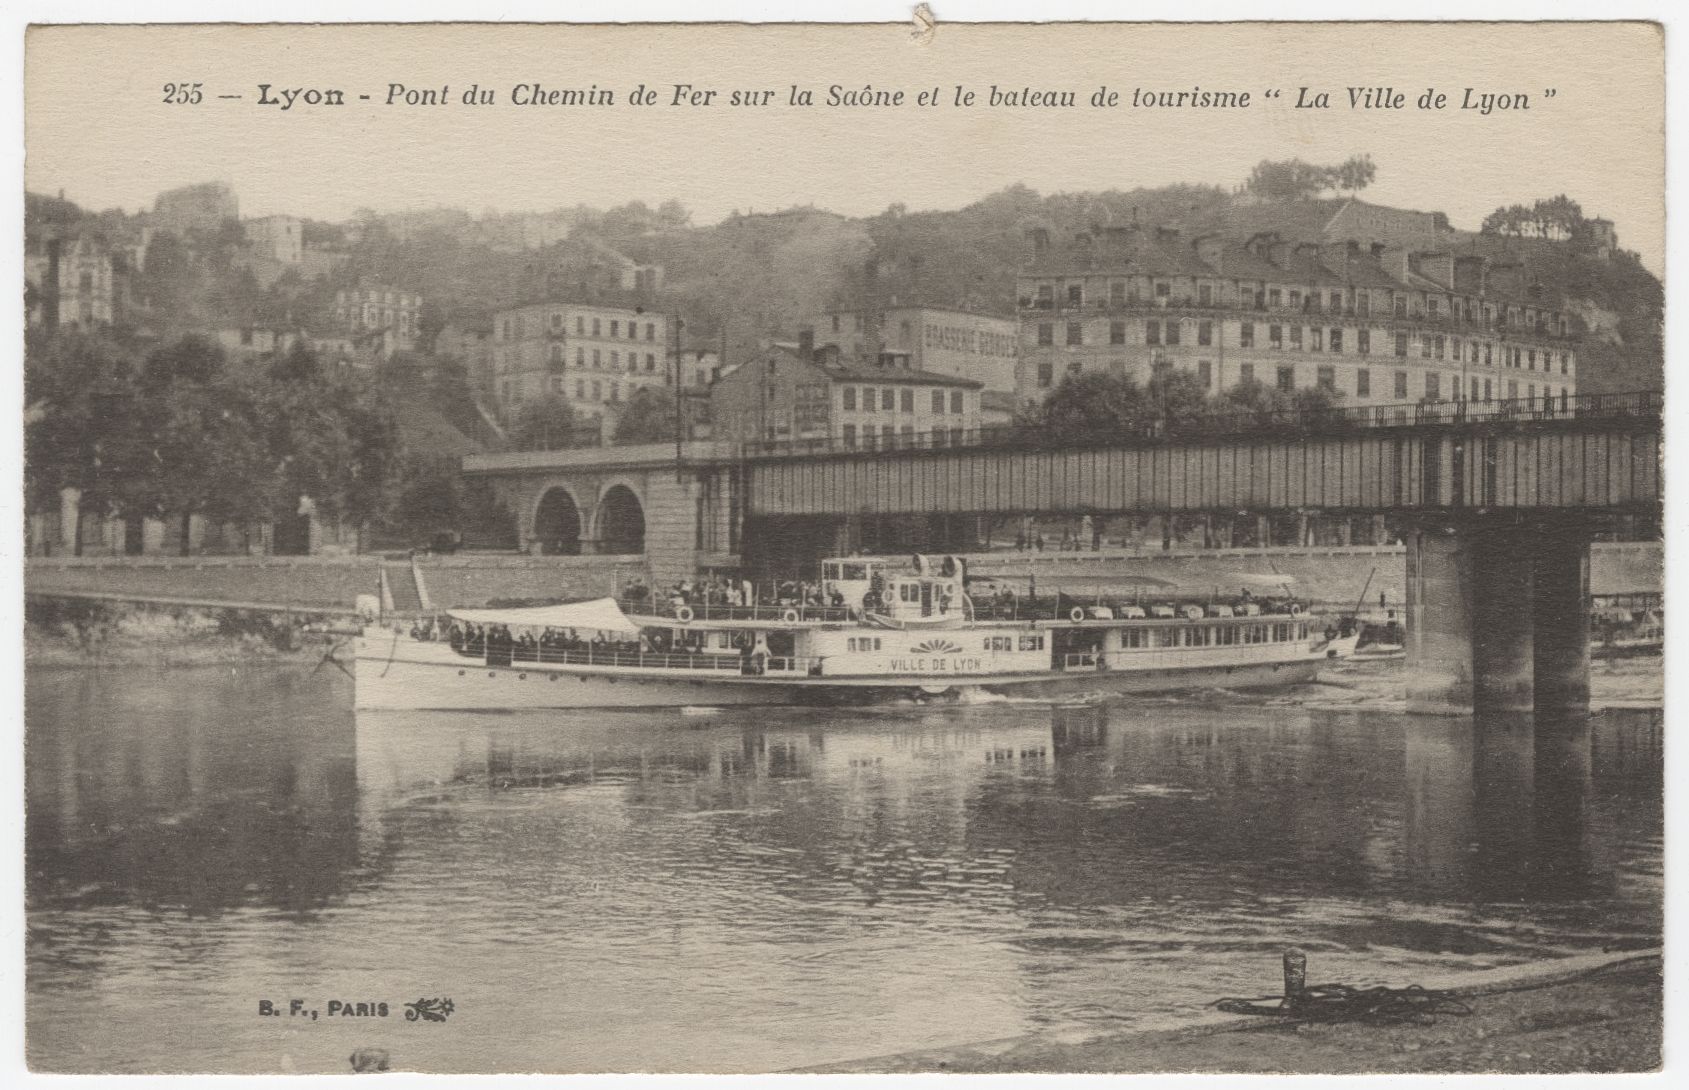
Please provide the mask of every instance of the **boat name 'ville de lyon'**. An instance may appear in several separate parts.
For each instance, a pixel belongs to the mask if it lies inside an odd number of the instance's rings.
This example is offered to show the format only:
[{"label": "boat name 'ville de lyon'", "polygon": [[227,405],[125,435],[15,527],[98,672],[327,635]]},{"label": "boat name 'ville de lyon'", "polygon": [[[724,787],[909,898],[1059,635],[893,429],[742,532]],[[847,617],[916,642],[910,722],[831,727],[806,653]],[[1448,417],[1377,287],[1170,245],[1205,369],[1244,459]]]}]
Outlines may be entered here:
[{"label": "boat name 'ville de lyon'", "polygon": [[[1499,112],[1530,109],[1530,95],[1523,92],[1482,92],[1469,87],[1463,89],[1457,108],[1461,110],[1473,110],[1484,116]],[[1374,87],[1350,87],[1345,88],[1348,109],[1357,110],[1402,110],[1408,108],[1408,94],[1390,86]],[[1294,109],[1333,109],[1333,93],[1304,86],[1298,88]],[[1444,110],[1450,106],[1449,94],[1428,88],[1414,99],[1414,108],[1421,110]],[[1551,98],[1554,93],[1551,89],[1543,93]]]}]

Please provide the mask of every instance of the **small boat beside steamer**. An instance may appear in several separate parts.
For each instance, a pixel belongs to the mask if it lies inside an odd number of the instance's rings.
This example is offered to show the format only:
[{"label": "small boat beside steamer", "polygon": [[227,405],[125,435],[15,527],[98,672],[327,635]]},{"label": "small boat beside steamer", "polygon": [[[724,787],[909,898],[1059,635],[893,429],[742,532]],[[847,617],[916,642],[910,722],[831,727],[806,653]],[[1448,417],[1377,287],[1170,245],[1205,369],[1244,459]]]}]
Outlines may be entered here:
[{"label": "small boat beside steamer", "polygon": [[972,599],[960,558],[916,556],[912,560],[854,556],[823,561],[819,596],[773,604],[603,599],[526,608],[450,610],[448,621],[409,632],[371,626],[357,639],[356,703],[372,709],[503,709],[865,704],[959,697],[970,691],[1035,697],[1098,692],[1146,692],[1205,687],[1256,688],[1310,681],[1322,666],[1355,651],[1354,625],[1313,617],[1294,598],[1256,598],[1246,586],[1236,598],[1195,601],[1162,595],[1132,600],[1019,599],[1007,591]]}]

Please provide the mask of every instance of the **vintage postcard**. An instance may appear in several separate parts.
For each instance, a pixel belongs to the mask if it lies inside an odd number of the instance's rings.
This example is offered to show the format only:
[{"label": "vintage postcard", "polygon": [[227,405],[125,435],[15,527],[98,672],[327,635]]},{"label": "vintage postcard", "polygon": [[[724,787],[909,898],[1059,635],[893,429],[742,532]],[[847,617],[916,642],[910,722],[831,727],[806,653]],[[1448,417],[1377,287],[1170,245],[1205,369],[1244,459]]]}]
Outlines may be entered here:
[{"label": "vintage postcard", "polygon": [[1662,1061],[1664,888],[1663,427],[1665,30],[1653,22],[984,24],[944,21],[923,9],[908,20],[855,25],[437,23],[34,25],[24,35],[22,402],[25,1060],[35,1073],[1656,1072]]}]

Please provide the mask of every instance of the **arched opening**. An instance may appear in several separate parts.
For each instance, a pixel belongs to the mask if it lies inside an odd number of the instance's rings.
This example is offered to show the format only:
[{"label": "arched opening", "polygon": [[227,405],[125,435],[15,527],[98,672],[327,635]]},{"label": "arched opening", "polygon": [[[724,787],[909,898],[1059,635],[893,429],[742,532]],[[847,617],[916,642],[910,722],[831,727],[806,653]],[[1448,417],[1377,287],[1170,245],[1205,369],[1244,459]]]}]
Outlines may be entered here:
[{"label": "arched opening", "polygon": [[615,485],[606,491],[600,502],[597,523],[598,552],[606,554],[621,555],[644,553],[645,522],[641,505],[634,493],[624,485]]},{"label": "arched opening", "polygon": [[568,491],[561,488],[551,488],[543,495],[535,515],[534,534],[544,555],[578,555],[581,551],[581,518],[577,505]]}]

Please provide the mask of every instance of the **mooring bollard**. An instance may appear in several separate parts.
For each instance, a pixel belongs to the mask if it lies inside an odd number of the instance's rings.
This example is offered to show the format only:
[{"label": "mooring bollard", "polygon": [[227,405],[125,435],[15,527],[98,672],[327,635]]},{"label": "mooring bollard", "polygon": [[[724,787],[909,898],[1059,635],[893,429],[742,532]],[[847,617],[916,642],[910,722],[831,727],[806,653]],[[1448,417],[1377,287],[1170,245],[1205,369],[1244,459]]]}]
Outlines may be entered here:
[{"label": "mooring bollard", "polygon": [[1307,980],[1307,954],[1298,948],[1289,948],[1284,952],[1283,959],[1284,990],[1281,1006],[1287,1008],[1300,1004],[1304,997]]}]

